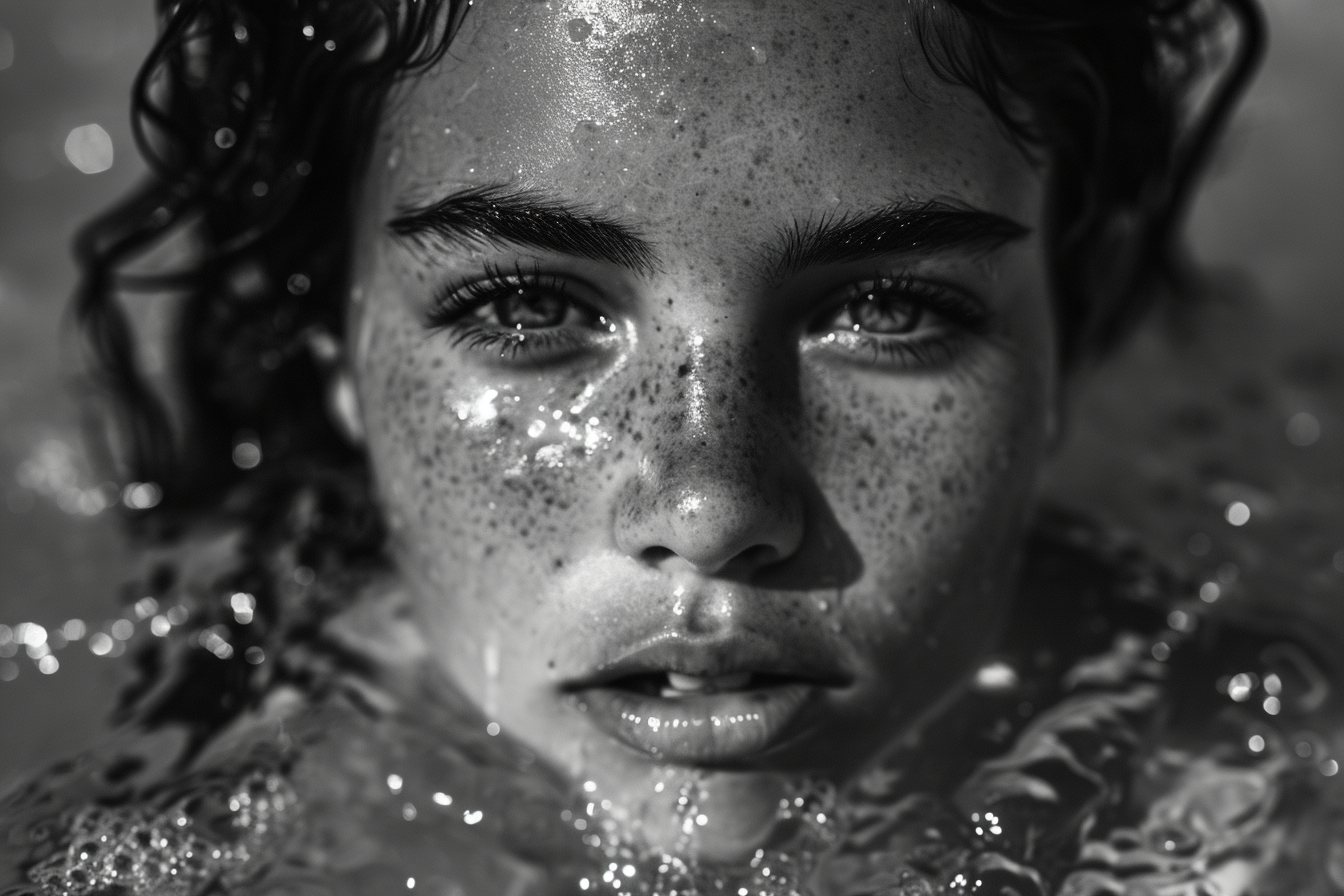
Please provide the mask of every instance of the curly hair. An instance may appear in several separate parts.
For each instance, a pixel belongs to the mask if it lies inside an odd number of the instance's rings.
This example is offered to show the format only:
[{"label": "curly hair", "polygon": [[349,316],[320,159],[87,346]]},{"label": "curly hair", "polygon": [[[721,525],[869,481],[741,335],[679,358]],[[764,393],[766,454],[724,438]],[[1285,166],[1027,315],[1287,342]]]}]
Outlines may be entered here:
[{"label": "curly hair", "polygon": [[[259,597],[258,622],[280,613],[265,546],[291,530],[296,496],[305,496],[308,554],[293,561],[317,570],[380,557],[383,534],[371,502],[364,458],[334,430],[324,404],[325,371],[342,338],[354,196],[364,170],[383,101],[395,83],[440,61],[469,8],[471,0],[158,0],[162,32],[133,87],[134,130],[151,176],[123,201],[84,228],[75,245],[83,275],[73,305],[108,416],[111,445],[125,481],[157,484],[162,500],[127,511],[133,525],[155,540],[170,541],[202,521],[232,520],[251,534],[253,546],[241,573]],[[1220,130],[1263,53],[1264,24],[1255,0],[953,0],[911,4],[915,34],[934,72],[977,93],[1016,143],[1043,160],[1049,175],[1050,265],[1064,364],[1112,347],[1180,277],[1180,226],[1193,188]],[[134,292],[168,292],[180,297],[170,342],[171,409],[140,372],[124,302]],[[177,242],[186,261],[178,271],[138,276],[134,266],[151,248]],[[240,443],[264,451],[264,463],[235,462]]]}]

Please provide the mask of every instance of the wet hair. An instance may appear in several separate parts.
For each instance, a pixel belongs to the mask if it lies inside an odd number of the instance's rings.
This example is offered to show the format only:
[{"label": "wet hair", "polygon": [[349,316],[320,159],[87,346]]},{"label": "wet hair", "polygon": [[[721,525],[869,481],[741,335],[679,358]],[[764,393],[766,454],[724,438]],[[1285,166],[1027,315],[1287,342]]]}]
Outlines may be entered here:
[{"label": "wet hair", "polygon": [[[247,644],[316,629],[320,609],[284,623],[275,545],[285,545],[287,570],[331,571],[380,562],[384,532],[370,496],[365,460],[329,422],[326,369],[339,356],[344,327],[353,208],[383,101],[395,83],[440,61],[470,5],[468,0],[158,0],[161,33],[133,88],[133,129],[151,176],[124,200],[84,228],[75,244],[82,275],[73,307],[105,414],[101,428],[124,481],[154,485],[126,491],[132,525],[151,539],[170,542],[202,524],[234,525],[246,533],[236,568],[219,587],[245,589],[259,601],[255,624],[235,632],[237,665]],[[1262,50],[1264,27],[1254,0],[910,0],[914,33],[936,74],[978,93],[1010,136],[1049,170],[1049,252],[1062,358],[1071,365],[1117,344],[1181,273],[1180,225],[1197,176]],[[173,300],[164,383],[157,390],[140,370],[126,305],[136,293],[166,294]],[[175,270],[145,273],[142,261],[152,249],[178,259]],[[215,691],[241,693],[242,684],[216,681]],[[161,705],[193,700],[182,689]],[[171,588],[171,574],[159,573],[156,588]]]}]

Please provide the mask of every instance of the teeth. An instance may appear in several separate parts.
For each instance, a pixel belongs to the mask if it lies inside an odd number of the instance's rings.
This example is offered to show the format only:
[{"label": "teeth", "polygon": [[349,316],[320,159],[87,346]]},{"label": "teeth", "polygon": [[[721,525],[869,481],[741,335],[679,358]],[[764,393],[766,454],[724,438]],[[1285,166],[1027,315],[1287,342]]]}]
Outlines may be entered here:
[{"label": "teeth", "polygon": [[672,672],[667,672],[668,686],[661,689],[661,694],[664,698],[684,696],[697,693],[733,690],[745,687],[751,679],[751,673],[747,672],[711,677],[704,677]]},{"label": "teeth", "polygon": [[705,689],[711,679],[672,672],[667,673],[670,686],[674,689],[687,692],[695,692]]}]

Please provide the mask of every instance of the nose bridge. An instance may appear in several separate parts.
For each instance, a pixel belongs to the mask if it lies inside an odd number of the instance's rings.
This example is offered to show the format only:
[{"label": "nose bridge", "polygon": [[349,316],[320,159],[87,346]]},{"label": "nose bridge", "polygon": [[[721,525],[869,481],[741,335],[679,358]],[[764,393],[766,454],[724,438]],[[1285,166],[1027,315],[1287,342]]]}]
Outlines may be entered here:
[{"label": "nose bridge", "polygon": [[794,553],[802,541],[803,513],[797,480],[801,469],[787,440],[788,391],[778,387],[785,377],[774,377],[752,340],[691,334],[653,376],[637,474],[622,487],[615,520],[617,544],[627,553],[651,562],[675,554],[704,572],[747,574],[751,568],[781,560]]}]

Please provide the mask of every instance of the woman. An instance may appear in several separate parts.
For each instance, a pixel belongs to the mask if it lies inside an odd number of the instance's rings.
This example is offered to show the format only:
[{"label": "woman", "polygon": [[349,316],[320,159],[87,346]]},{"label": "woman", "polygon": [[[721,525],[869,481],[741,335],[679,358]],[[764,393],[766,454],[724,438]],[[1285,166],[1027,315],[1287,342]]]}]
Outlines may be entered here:
[{"label": "woman", "polygon": [[[758,893],[1297,892],[1328,887],[1322,743],[1303,756],[1265,713],[1317,726],[1329,711],[1313,659],[1292,641],[1221,630],[1168,576],[1080,523],[1047,513],[1024,553],[1036,475],[1058,433],[1070,377],[1123,334],[1172,268],[1176,229],[1191,182],[1256,53],[1259,19],[1245,3],[845,3],[839,4],[421,3],[174,4],[137,93],[144,145],[160,178],[86,233],[79,312],[119,410],[120,450],[152,499],[135,525],[168,547],[145,586],[186,620],[146,658],[125,755],[62,766],[10,800],[9,842],[18,892],[505,892]],[[138,378],[115,299],[130,257],[176,233],[197,234],[177,341],[181,399],[172,422]]]}]

